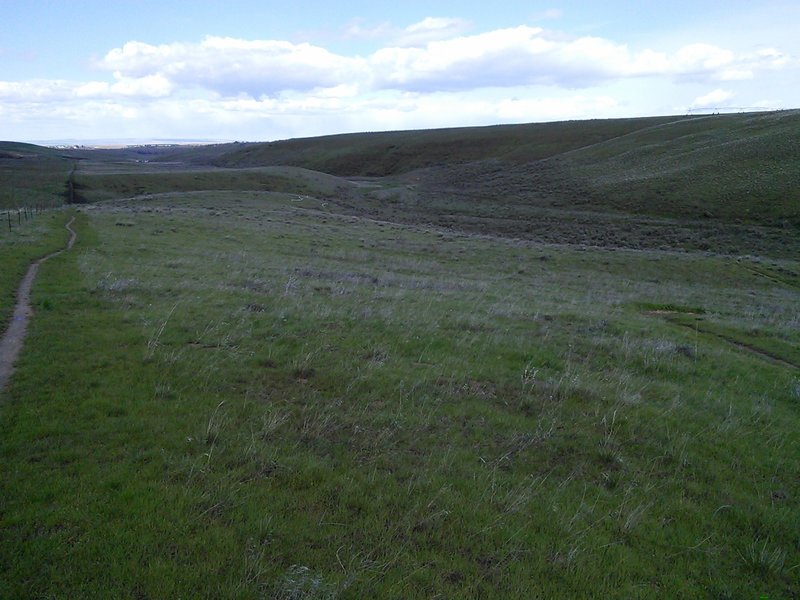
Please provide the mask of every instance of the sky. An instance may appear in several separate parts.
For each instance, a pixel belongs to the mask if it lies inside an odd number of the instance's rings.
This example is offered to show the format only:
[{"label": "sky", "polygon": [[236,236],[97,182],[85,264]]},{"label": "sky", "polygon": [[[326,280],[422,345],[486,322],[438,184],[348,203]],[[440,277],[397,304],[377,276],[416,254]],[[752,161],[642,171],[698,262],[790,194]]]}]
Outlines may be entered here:
[{"label": "sky", "polygon": [[33,142],[151,140],[262,141],[350,132],[519,123],[800,107],[800,3],[796,0],[737,1],[595,1],[559,0],[516,2],[405,0],[401,2],[352,1],[160,0],[0,0],[0,139]]}]

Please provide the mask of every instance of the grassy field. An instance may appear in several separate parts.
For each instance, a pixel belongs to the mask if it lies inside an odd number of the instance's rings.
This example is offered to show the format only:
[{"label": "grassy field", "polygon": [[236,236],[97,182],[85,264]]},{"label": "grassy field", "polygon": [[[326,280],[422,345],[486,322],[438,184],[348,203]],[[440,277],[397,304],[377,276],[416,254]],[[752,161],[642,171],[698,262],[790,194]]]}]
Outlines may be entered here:
[{"label": "grassy field", "polygon": [[66,156],[56,150],[28,144],[0,142],[0,212],[7,208],[28,207],[40,207],[44,208],[59,206],[64,203],[67,178],[78,158]]},{"label": "grassy field", "polygon": [[800,110],[748,114],[604,120],[424,131],[356,134],[258,144],[220,145],[169,153],[157,159],[226,167],[297,166],[346,177],[398,177],[424,200],[450,192],[480,198],[482,204],[511,201],[531,207],[555,207],[683,219],[704,219],[724,223],[739,222],[800,228],[800,156],[796,143],[800,122]]},{"label": "grassy field", "polygon": [[0,253],[2,259],[0,266],[0,327],[3,331],[12,313],[16,298],[17,287],[32,261],[64,246],[69,235],[63,226],[66,222],[65,212],[58,210],[49,210],[45,212],[38,212],[28,219],[24,218],[18,223],[16,213],[11,229],[6,226],[5,213],[0,213]]},{"label": "grassy field", "polygon": [[[35,313],[16,375],[0,398],[0,498],[0,598],[554,598],[795,598],[800,592],[800,260],[797,229],[720,220],[715,224],[742,252],[732,252],[711,234],[704,249],[665,233],[679,222],[694,236],[700,221],[561,206],[531,208],[520,200],[482,208],[478,198],[422,193],[424,172],[383,179],[351,179],[280,165],[232,171],[188,161],[159,165],[87,160],[75,176],[90,201],[78,213],[75,249],[43,264],[33,294]],[[42,247],[55,243],[65,215],[56,213],[26,231]],[[517,235],[509,224],[526,212],[552,219],[535,235]],[[592,244],[576,237],[576,222],[600,232]],[[748,230],[782,236],[758,246],[747,237]]]},{"label": "grassy field", "polygon": [[27,144],[0,142],[0,330],[4,331],[13,310],[17,287],[31,262],[61,247],[66,243],[67,233],[62,227],[65,222],[60,209],[65,199],[66,181],[76,161],[63,157],[55,150]]},{"label": "grassy field", "polygon": [[[526,163],[588,146],[660,124],[672,122],[676,117],[656,117],[652,118],[584,121],[578,126],[573,122],[444,129],[421,131],[362,133],[264,143],[212,146],[195,150],[191,155],[193,162],[228,167],[250,167],[274,164],[299,166],[342,176],[380,176],[397,175],[418,169],[448,164],[490,160],[502,160],[514,163]],[[167,156],[181,159],[182,153]]]}]

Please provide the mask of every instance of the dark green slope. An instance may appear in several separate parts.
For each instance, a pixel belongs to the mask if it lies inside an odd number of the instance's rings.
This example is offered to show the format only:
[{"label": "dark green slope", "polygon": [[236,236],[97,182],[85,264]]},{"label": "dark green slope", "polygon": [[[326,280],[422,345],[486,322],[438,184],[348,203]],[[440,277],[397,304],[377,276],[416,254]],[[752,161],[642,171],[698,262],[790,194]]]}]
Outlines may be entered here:
[{"label": "dark green slope", "polygon": [[8,141],[0,141],[0,159],[26,159],[46,157],[58,157],[62,154],[59,150],[27,143]]},{"label": "dark green slope", "polygon": [[7,208],[60,205],[64,200],[67,179],[76,159],[65,155],[61,150],[23,143],[0,141],[0,208]]},{"label": "dark green slope", "polygon": [[[547,208],[600,212],[611,211],[620,213],[686,219],[705,219],[786,227],[800,227],[800,111],[777,112],[675,119],[659,123],[595,143],[557,153],[541,159],[522,162],[505,157],[488,156],[471,162],[443,164],[407,173],[402,179],[425,197],[447,196],[505,211],[510,207]],[[522,150],[512,158],[524,155]]]},{"label": "dark green slope", "polygon": [[276,165],[296,166],[344,177],[400,177],[403,182],[414,185],[418,194],[455,193],[495,203],[525,204],[543,207],[618,212],[684,218],[708,218],[783,226],[800,225],[800,110],[729,115],[619,119],[396,132],[352,134],[251,144],[234,144],[184,150],[162,159],[237,168]]},{"label": "dark green slope", "polygon": [[494,159],[518,163],[541,159],[627,134],[643,128],[672,121],[674,117],[603,120],[431,130],[349,134],[254,144],[239,144],[196,150],[192,156],[196,162],[206,161],[220,167],[246,167],[276,165],[298,166],[340,176],[384,176],[402,174],[416,169]]},{"label": "dark green slope", "polygon": [[800,225],[800,110],[760,114],[711,116],[689,122],[677,122],[647,129],[555,157],[550,166],[588,191],[593,201],[621,211],[672,216],[717,218],[778,225]]}]

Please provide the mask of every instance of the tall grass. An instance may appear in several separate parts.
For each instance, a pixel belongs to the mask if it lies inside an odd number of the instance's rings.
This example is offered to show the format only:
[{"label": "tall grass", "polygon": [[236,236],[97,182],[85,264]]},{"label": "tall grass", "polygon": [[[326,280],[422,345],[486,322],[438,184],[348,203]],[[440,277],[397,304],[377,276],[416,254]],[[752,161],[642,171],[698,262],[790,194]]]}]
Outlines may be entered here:
[{"label": "tall grass", "polygon": [[717,336],[701,335],[651,312],[656,304],[702,308],[705,322],[798,344],[796,289],[753,274],[736,259],[666,252],[583,250],[344,217],[319,202],[280,194],[217,192],[154,197],[149,203],[119,202],[85,210],[76,251],[45,265],[35,299],[50,298],[50,308],[37,314],[19,372],[0,409],[6,428],[0,450],[9,468],[2,476],[3,593],[11,597],[104,595],[314,598],[400,597],[515,597],[790,596],[797,592],[798,432],[797,372]]}]

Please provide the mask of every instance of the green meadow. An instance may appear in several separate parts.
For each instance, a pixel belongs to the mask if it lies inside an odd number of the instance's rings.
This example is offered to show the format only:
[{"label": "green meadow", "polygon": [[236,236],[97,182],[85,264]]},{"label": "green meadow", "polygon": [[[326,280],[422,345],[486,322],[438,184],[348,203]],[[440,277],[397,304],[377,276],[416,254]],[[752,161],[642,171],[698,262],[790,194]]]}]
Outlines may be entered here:
[{"label": "green meadow", "polygon": [[[0,231],[2,314],[7,321],[17,282],[29,261],[65,244],[67,219],[75,214],[76,245],[43,264],[33,290],[34,313],[14,377],[0,394],[0,598],[32,598],[793,598],[800,594],[800,207],[796,194],[798,112],[692,119],[651,119],[345,136],[254,145],[88,152],[30,166],[29,189],[55,185],[50,206],[59,206],[72,167],[78,204],[48,210],[24,225]],[[0,157],[0,174],[28,159]]]}]

